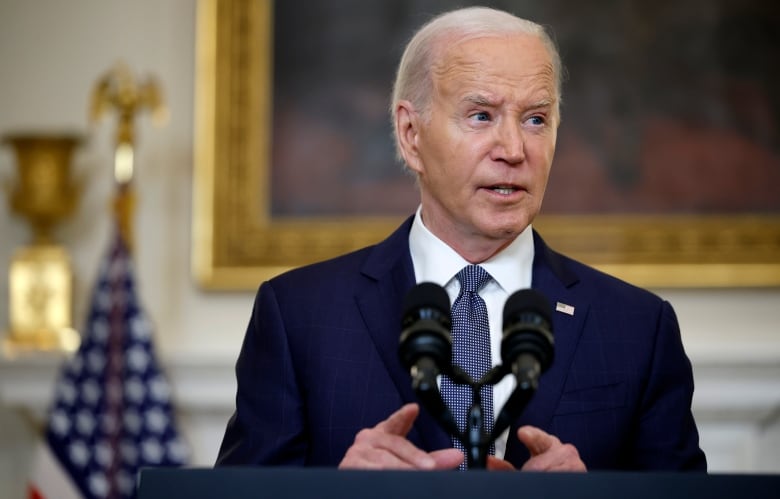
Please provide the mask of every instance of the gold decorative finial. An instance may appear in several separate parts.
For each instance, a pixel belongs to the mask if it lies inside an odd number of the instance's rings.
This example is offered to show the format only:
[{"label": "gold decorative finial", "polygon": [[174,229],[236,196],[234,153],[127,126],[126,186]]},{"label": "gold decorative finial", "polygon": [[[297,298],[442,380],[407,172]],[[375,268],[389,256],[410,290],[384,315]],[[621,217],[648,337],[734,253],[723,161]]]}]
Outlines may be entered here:
[{"label": "gold decorative finial", "polygon": [[163,125],[168,121],[168,111],[164,104],[160,87],[156,80],[151,76],[142,81],[136,79],[126,64],[120,62],[98,80],[92,92],[90,110],[90,120],[97,123],[108,111],[115,110],[118,117],[117,129],[115,143],[114,176],[119,189],[114,204],[114,212],[122,235],[128,247],[132,247],[132,215],[135,202],[131,187],[134,169],[134,154],[135,138],[134,121],[136,114],[146,109],[151,110],[154,124]]},{"label": "gold decorative finial", "polygon": [[162,125],[166,123],[168,118],[168,111],[164,104],[160,87],[156,80],[150,76],[144,81],[137,81],[127,65],[120,62],[97,81],[92,93],[90,111],[90,121],[97,122],[110,110],[116,110],[118,117],[116,140],[115,175],[117,183],[122,184],[131,182],[133,173],[133,148],[135,144],[134,121],[135,115],[146,109],[151,110],[154,124]]}]

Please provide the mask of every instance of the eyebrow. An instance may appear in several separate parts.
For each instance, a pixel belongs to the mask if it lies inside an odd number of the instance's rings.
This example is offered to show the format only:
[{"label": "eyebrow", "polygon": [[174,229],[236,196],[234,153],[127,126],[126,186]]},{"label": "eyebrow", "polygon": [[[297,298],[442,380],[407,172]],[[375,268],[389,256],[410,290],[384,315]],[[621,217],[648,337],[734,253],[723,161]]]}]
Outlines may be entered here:
[{"label": "eyebrow", "polygon": [[530,110],[534,110],[544,108],[548,108],[553,106],[553,101],[549,99],[545,99],[538,101],[527,108]]},{"label": "eyebrow", "polygon": [[[495,100],[492,100],[485,96],[480,94],[470,94],[463,97],[463,102],[467,102],[477,106],[490,107],[495,107],[500,104]],[[546,99],[546,98],[535,102],[528,106],[527,106],[526,110],[535,110],[552,107],[554,104],[552,99]]]},{"label": "eyebrow", "polygon": [[492,101],[483,95],[479,94],[469,94],[464,97],[463,101],[479,106],[488,106],[492,107],[497,105],[497,101]]}]

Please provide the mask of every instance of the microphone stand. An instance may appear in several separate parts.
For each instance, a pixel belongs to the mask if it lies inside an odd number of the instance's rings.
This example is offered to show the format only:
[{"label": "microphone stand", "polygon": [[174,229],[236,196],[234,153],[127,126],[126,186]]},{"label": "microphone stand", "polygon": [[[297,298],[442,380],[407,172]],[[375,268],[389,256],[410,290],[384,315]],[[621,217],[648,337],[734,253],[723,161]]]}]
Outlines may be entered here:
[{"label": "microphone stand", "polygon": [[467,414],[465,435],[461,435],[460,439],[466,450],[468,469],[485,469],[487,457],[491,441],[484,431],[485,417],[481,403],[481,390],[482,386],[479,382],[471,385],[472,391],[472,403]]},{"label": "microphone stand", "polygon": [[495,385],[511,372],[509,368],[502,365],[496,366],[486,373],[481,379],[476,381],[464,370],[455,364],[449,374],[454,383],[470,386],[472,391],[472,403],[467,413],[465,431],[461,432],[448,408],[442,398],[436,383],[427,383],[424,390],[420,385],[414,386],[421,402],[447,432],[456,436],[462,443],[466,452],[468,469],[485,469],[490,446],[511,424],[522,412],[536,390],[537,384],[535,380],[530,382],[523,380],[519,382],[496,418],[492,432],[488,434],[485,430],[485,419],[493,415],[485,415],[482,405],[481,394],[482,387]]},{"label": "microphone stand", "polygon": [[453,365],[449,375],[453,383],[461,385],[468,385],[472,392],[472,402],[466,415],[466,426],[465,431],[461,432],[457,425],[448,431],[461,441],[466,452],[468,469],[485,469],[489,447],[491,440],[484,428],[485,424],[485,415],[482,407],[481,388],[487,384],[485,379],[489,377],[490,372],[480,380],[476,381],[464,370],[457,365]]}]

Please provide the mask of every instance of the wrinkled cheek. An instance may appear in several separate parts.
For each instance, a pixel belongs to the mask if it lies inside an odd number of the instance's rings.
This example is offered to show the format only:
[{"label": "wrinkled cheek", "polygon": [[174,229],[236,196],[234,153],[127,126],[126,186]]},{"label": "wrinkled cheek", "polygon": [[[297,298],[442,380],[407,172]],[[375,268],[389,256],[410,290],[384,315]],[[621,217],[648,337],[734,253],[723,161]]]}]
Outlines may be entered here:
[{"label": "wrinkled cheek", "polygon": [[542,196],[544,195],[548,184],[551,169],[547,168],[543,176],[540,180],[540,191],[539,195]]},{"label": "wrinkled cheek", "polygon": [[544,159],[543,165],[540,172],[540,177],[539,181],[541,189],[540,195],[544,195],[551,171],[554,155],[554,146],[548,153],[548,154]]}]

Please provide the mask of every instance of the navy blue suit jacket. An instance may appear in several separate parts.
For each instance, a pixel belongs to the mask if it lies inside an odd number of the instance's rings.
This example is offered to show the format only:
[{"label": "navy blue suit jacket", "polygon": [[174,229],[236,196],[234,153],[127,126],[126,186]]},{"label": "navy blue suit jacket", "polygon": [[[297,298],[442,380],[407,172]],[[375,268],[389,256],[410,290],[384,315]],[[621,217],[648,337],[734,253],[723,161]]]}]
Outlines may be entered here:
[{"label": "navy blue suit jacket", "polygon": [[[238,388],[235,412],[229,422],[216,465],[291,465],[336,466],[361,430],[373,426],[407,403],[416,401],[409,374],[397,359],[402,301],[415,282],[408,242],[411,217],[389,238],[375,246],[283,274],[260,286],[237,365]],[[706,469],[690,407],[693,389],[691,365],[683,350],[677,321],[671,305],[652,294],[596,271],[550,250],[536,233],[532,285],[553,303],[560,302],[574,307],[574,315],[554,311],[555,356],[551,368],[542,375],[537,392],[511,431],[505,458],[519,468],[528,458],[528,452],[515,436],[517,425],[532,424],[575,445],[588,469]],[[428,451],[452,446],[449,437],[423,408],[408,437],[414,444]]]}]

